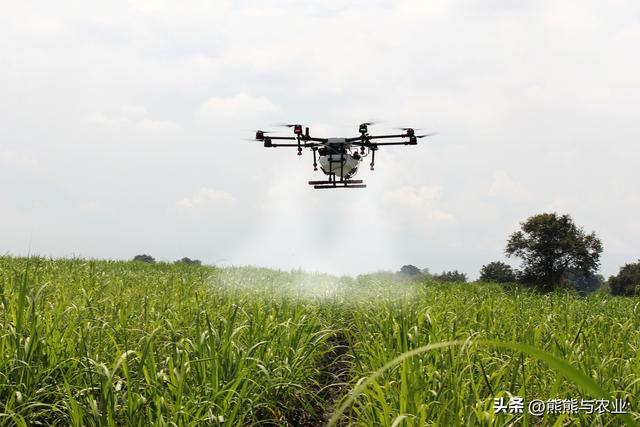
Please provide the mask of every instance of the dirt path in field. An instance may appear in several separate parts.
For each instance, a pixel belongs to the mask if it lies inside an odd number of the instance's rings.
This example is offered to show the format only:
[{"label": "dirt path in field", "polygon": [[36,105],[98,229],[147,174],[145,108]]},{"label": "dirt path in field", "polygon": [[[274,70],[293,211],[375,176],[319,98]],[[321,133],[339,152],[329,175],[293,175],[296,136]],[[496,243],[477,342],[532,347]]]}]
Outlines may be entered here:
[{"label": "dirt path in field", "polygon": [[349,344],[344,333],[337,330],[328,340],[330,349],[319,362],[319,375],[317,379],[317,399],[313,413],[294,409],[289,415],[285,425],[300,427],[317,427],[327,425],[343,395],[349,391],[347,382],[351,368],[352,357]]},{"label": "dirt path in field", "polygon": [[322,414],[322,424],[326,425],[334,413],[337,404],[348,388],[346,383],[349,378],[349,372],[351,368],[352,355],[350,353],[350,347],[345,335],[341,332],[337,332],[329,341],[332,347],[325,357],[326,363],[323,368],[319,380],[322,388],[320,392],[322,399],[325,403]]},{"label": "dirt path in field", "polygon": [[330,349],[319,362],[319,375],[317,379],[317,399],[313,413],[302,410],[293,409],[284,425],[300,427],[317,427],[326,425],[334,413],[336,406],[342,397],[348,390],[349,373],[351,368],[352,357],[349,344],[344,333],[338,331],[328,339]]}]

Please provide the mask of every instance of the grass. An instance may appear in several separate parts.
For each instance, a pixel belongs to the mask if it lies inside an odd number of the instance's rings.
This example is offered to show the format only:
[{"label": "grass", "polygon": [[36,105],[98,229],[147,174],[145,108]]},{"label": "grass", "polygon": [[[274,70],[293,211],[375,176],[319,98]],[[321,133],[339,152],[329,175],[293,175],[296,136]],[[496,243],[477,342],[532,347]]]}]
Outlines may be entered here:
[{"label": "grass", "polygon": [[[218,269],[211,267],[70,259],[58,260],[0,257],[0,425],[322,425],[330,421],[338,425],[420,426],[425,425],[632,425],[640,419],[640,299],[594,294],[585,299],[569,293],[542,295],[516,289],[507,292],[495,284],[468,284],[408,283],[381,276],[352,278],[248,268]],[[617,397],[629,402],[627,417],[609,414],[550,414],[540,417],[524,414],[494,414],[493,398],[514,395],[532,399]]]}]

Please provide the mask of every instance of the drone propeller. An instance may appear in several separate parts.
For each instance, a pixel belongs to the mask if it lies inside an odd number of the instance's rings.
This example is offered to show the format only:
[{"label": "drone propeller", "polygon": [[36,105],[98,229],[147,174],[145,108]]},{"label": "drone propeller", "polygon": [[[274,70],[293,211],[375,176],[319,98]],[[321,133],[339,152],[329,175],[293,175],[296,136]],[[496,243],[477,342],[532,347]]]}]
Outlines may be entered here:
[{"label": "drone propeller", "polygon": [[392,129],[401,130],[405,130],[403,131],[412,130],[421,130],[422,128],[403,127],[397,127]]},{"label": "drone propeller", "polygon": [[416,138],[421,138],[429,136],[435,135],[439,134],[437,132],[433,132],[431,133],[419,135],[416,135]]},{"label": "drone propeller", "polygon": [[371,121],[370,121],[362,123],[362,125],[370,126],[373,125],[381,123],[381,121],[377,120],[373,120]]},{"label": "drone propeller", "polygon": [[303,131],[303,128],[301,124],[291,124],[279,123],[278,126],[282,126],[286,127],[293,128],[295,134],[299,136],[302,135]]},{"label": "drone propeller", "polygon": [[273,133],[275,132],[269,131],[256,130],[255,136],[255,140],[264,140],[265,136],[264,135],[266,134]]}]

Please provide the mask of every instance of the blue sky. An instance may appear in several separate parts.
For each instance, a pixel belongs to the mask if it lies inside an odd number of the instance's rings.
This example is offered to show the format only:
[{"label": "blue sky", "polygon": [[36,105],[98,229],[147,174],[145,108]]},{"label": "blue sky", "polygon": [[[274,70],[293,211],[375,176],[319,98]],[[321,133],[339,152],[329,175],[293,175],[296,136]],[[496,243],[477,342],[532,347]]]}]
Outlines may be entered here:
[{"label": "blue sky", "polygon": [[[640,234],[638,179],[640,104],[640,4],[632,1],[490,2],[454,1],[262,2],[137,0],[105,2],[7,2],[0,17],[0,248],[2,253],[127,259],[144,252],[167,261],[187,256],[222,265],[255,265],[352,274],[413,264],[436,271],[458,269],[475,278],[482,264],[501,259],[508,235],[527,217],[542,212],[568,213],[587,231],[595,230],[603,241],[602,272],[606,275],[639,258]],[[312,171],[310,152],[299,158],[294,151],[269,149],[243,139],[275,122],[302,122],[320,136],[354,135],[359,122],[373,119],[384,120],[371,130],[385,132],[396,126],[413,126],[440,133],[415,147],[396,147],[378,151],[376,172],[363,167],[358,176],[369,184],[364,191],[312,191],[305,181],[321,177]]]}]

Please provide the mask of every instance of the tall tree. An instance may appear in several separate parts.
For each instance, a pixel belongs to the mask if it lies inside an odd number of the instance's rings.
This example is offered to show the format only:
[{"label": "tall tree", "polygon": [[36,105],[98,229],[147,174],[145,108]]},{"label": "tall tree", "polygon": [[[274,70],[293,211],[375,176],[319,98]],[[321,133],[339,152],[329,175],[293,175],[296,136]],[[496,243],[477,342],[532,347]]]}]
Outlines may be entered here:
[{"label": "tall tree", "polygon": [[421,270],[417,267],[413,265],[403,265],[400,270],[399,273],[406,276],[411,277],[416,276],[421,274]]},{"label": "tall tree", "polygon": [[629,296],[640,295],[640,259],[637,263],[627,264],[620,269],[618,275],[610,277],[608,282],[612,295],[618,295]]},{"label": "tall tree", "polygon": [[509,283],[516,281],[516,276],[512,268],[507,264],[503,262],[495,261],[483,266],[480,273],[480,280],[484,282]]},{"label": "tall tree", "polygon": [[155,259],[150,255],[144,254],[138,254],[140,255],[136,255],[133,259],[133,261],[138,261],[148,263],[155,263]]},{"label": "tall tree", "polygon": [[521,230],[514,232],[509,238],[505,251],[508,256],[515,256],[522,259],[521,274],[521,280],[544,291],[551,291],[560,285],[564,273],[570,269],[574,269],[588,275],[595,273],[599,266],[599,258],[602,251],[602,243],[594,232],[586,234],[581,227],[576,226],[569,214],[561,215],[554,213],[543,213],[529,218],[521,224]]}]

